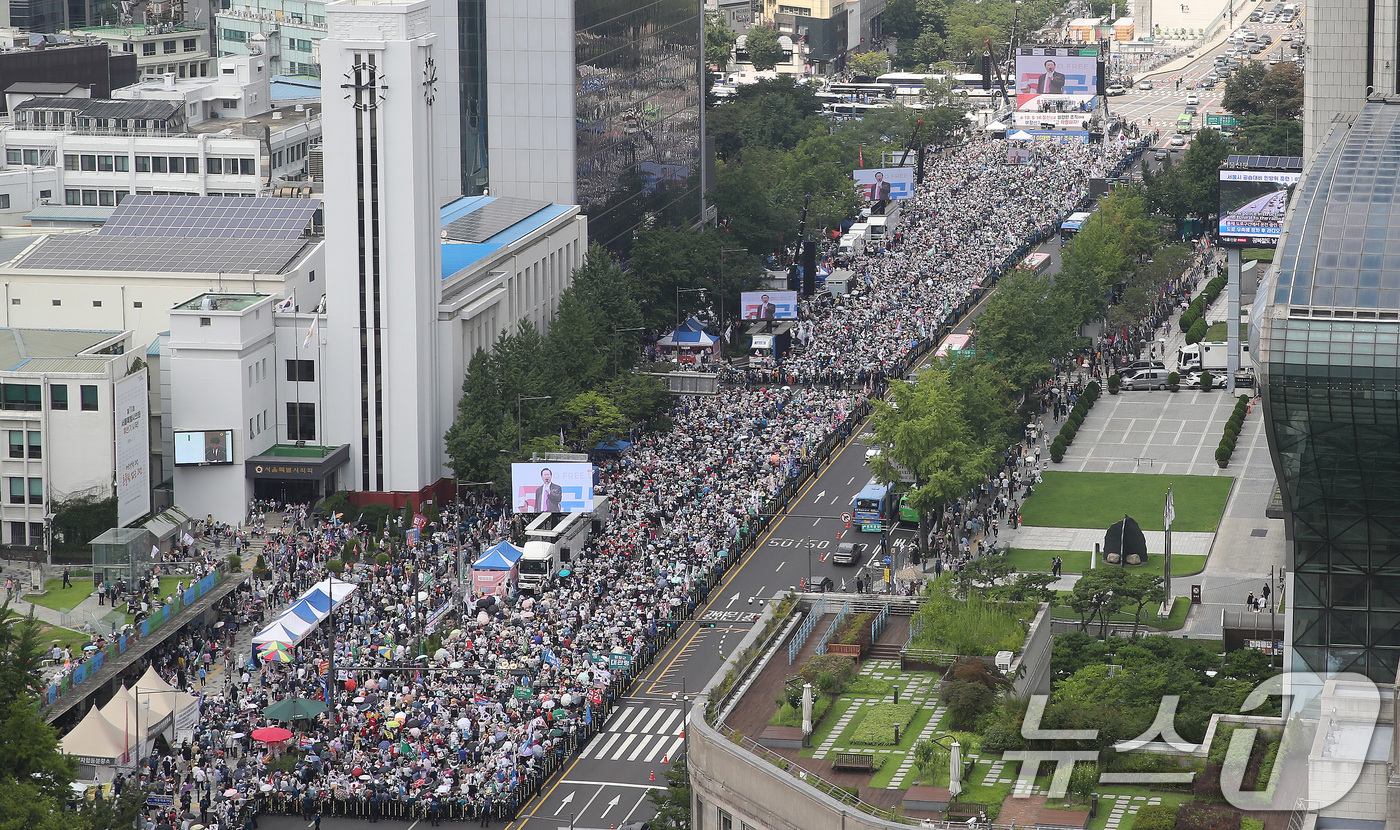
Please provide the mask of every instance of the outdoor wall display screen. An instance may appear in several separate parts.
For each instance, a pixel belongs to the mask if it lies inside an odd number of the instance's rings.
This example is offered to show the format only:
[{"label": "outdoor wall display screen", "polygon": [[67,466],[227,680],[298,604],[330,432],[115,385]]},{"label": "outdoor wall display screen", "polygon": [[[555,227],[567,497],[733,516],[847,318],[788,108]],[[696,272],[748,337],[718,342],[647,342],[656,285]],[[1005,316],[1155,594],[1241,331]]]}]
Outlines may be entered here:
[{"label": "outdoor wall display screen", "polygon": [[902,168],[869,168],[853,170],[853,176],[861,196],[867,202],[909,199],[914,195],[914,169],[907,167]]},{"label": "outdoor wall display screen", "polygon": [[741,297],[742,318],[746,320],[790,320],[798,318],[798,294],[794,291],[763,291],[761,292],[742,292]]},{"label": "outdoor wall display screen", "polygon": [[217,465],[234,463],[233,456],[233,430],[202,430],[200,431],[175,431],[174,439],[175,464],[179,466],[192,465]]},{"label": "outdoor wall display screen", "polygon": [[1220,178],[1218,231],[1221,244],[1234,247],[1275,247],[1280,237],[1289,199],[1301,175],[1297,170],[1220,170]]},{"label": "outdoor wall display screen", "polygon": [[1023,109],[1036,102],[1040,96],[1072,96],[1050,100],[1070,101],[1084,101],[1098,94],[1099,54],[1097,48],[1069,48],[1027,47],[1019,50],[1015,63],[1016,79],[1017,107]]},{"label": "outdoor wall display screen", "polygon": [[594,478],[593,467],[590,463],[552,462],[538,463],[512,463],[512,506],[515,513],[568,512],[591,512],[594,507]]}]

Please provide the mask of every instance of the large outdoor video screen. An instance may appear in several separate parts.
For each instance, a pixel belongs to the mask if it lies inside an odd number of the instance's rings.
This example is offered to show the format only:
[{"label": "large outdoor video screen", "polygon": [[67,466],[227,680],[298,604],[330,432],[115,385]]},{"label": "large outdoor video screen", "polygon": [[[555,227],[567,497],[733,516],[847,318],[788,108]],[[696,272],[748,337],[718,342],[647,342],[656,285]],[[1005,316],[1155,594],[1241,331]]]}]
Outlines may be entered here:
[{"label": "large outdoor video screen", "polygon": [[1098,94],[1098,78],[1099,66],[1097,50],[1083,49],[1036,47],[1021,49],[1016,57],[1017,107],[1023,109],[1043,95],[1074,96],[1071,100],[1078,101],[1089,99]]},{"label": "large outdoor video screen", "polygon": [[853,175],[863,199],[868,202],[887,200],[901,200],[911,198],[914,194],[914,169],[907,168],[869,168],[853,170]]},{"label": "large outdoor video screen", "polygon": [[746,320],[783,320],[798,319],[798,294],[794,291],[763,291],[761,292],[742,292],[741,297],[742,318]]},{"label": "large outdoor video screen", "polygon": [[594,483],[593,466],[588,463],[555,462],[537,463],[512,463],[512,505],[515,513],[565,512],[592,512],[594,505]]},{"label": "large outdoor video screen", "polygon": [[1219,218],[1218,231],[1221,243],[1228,246],[1265,247],[1276,246],[1280,237],[1289,199],[1301,175],[1299,171],[1269,170],[1221,170],[1220,175]]},{"label": "large outdoor video screen", "polygon": [[175,465],[179,466],[188,465],[213,465],[233,463],[233,432],[229,430],[204,430],[200,431],[175,431],[174,436]]}]

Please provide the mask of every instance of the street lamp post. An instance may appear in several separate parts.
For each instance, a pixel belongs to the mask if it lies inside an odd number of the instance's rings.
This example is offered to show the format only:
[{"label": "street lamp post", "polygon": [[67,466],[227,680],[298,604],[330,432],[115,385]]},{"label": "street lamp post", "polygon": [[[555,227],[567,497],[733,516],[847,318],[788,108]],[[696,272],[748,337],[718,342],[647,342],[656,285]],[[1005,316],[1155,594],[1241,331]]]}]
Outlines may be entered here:
[{"label": "street lamp post", "polygon": [[530,401],[551,400],[552,396],[547,395],[543,396],[524,396],[517,393],[517,424],[518,446],[518,452],[523,454],[523,430],[522,405],[524,401]]},{"label": "street lamp post", "polygon": [[617,328],[613,329],[614,339],[614,380],[618,377],[619,373],[618,362],[618,340],[617,335],[621,333],[631,333],[643,331],[644,327],[628,327],[624,328]]}]

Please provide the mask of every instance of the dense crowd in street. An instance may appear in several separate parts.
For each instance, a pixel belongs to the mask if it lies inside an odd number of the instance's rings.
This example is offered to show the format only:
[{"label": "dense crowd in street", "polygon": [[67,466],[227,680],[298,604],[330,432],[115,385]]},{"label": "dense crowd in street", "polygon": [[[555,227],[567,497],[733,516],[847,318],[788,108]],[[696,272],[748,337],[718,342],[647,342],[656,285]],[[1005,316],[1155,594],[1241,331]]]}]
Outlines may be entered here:
[{"label": "dense crowd in street", "polygon": [[[330,517],[291,507],[284,528],[264,527],[261,505],[250,510],[250,525],[232,532],[232,546],[264,543],[267,574],[233,596],[221,628],[171,641],[154,663],[176,687],[201,691],[202,721],[193,739],[141,764],[142,785],[173,795],[173,827],[185,812],[208,827],[252,826],[254,808],[301,811],[308,819],[321,810],[377,817],[412,807],[415,817],[506,818],[604,712],[617,686],[606,657],[621,653],[644,665],[672,622],[687,617],[787,495],[868,412],[867,402],[997,277],[1087,198],[1089,176],[1111,175],[1131,157],[1127,145],[1034,145],[1030,164],[1007,164],[1007,142],[986,140],[932,155],[925,186],[907,204],[897,241],[854,262],[860,296],[808,303],[802,321],[806,349],[784,363],[730,376],[718,396],[686,398],[673,409],[670,432],[641,434],[626,454],[599,465],[599,494],[609,497],[610,513],[586,548],[534,594],[476,595],[466,572],[476,555],[510,534],[508,507],[496,494],[478,493],[444,506],[418,545],[406,545]],[[258,661],[241,637],[316,582],[348,546],[358,551],[341,576],[358,588],[296,648],[293,663]],[[986,489],[955,509],[969,530],[1000,515],[1024,483],[1018,448],[1011,448]],[[273,724],[261,709],[286,697],[325,699],[331,711],[296,724],[291,744],[269,746],[252,740],[253,730]],[[425,662],[414,662],[424,637],[433,639]],[[954,532],[948,557],[969,544]],[[450,609],[432,633],[429,622],[444,605]],[[290,762],[281,753],[299,747],[305,754]]]}]

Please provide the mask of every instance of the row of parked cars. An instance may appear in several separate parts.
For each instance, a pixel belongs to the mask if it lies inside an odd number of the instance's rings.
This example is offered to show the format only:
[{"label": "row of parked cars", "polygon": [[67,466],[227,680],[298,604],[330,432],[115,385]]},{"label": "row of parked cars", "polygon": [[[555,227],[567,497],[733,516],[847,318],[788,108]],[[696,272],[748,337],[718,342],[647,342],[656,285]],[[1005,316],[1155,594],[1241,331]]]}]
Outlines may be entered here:
[{"label": "row of parked cars", "polygon": [[[1119,370],[1120,389],[1125,391],[1140,390],[1164,390],[1168,388],[1168,371],[1164,362],[1157,360],[1139,360]],[[1178,374],[1178,387],[1189,389],[1199,389],[1202,385],[1202,370],[1189,370]],[[1236,374],[1235,382],[1237,387],[1251,388],[1254,384],[1253,372],[1241,371]]]}]

